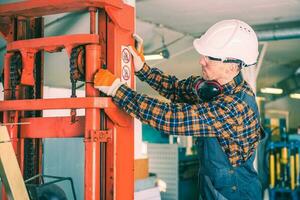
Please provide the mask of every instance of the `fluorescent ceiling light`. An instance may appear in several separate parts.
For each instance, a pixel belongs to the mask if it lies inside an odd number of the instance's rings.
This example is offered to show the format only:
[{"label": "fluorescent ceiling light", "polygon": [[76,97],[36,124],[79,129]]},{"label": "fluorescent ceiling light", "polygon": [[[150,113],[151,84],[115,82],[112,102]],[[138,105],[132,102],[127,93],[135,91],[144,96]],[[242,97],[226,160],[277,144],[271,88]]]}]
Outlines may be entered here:
[{"label": "fluorescent ceiling light", "polygon": [[144,55],[146,61],[147,59],[147,61],[152,60],[167,59],[169,59],[170,56],[170,52],[169,51],[165,46],[160,53],[152,54],[148,55]]},{"label": "fluorescent ceiling light", "polygon": [[300,99],[300,93],[291,93],[289,96],[291,97],[289,98]]},{"label": "fluorescent ceiling light", "polygon": [[145,60],[150,61],[151,60],[155,60],[164,59],[163,55],[161,54],[153,54],[149,55],[145,55],[144,54]]},{"label": "fluorescent ceiling light", "polygon": [[261,92],[263,93],[274,94],[282,94],[283,93],[283,89],[277,88],[261,88]]}]

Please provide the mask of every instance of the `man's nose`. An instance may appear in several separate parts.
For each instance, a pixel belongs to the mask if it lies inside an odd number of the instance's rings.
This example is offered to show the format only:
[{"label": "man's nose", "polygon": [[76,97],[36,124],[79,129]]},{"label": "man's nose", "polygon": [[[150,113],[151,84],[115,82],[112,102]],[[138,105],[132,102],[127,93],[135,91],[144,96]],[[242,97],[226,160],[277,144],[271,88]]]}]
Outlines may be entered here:
[{"label": "man's nose", "polygon": [[204,56],[201,56],[199,61],[200,65],[205,66],[207,65],[205,64],[207,64]]}]

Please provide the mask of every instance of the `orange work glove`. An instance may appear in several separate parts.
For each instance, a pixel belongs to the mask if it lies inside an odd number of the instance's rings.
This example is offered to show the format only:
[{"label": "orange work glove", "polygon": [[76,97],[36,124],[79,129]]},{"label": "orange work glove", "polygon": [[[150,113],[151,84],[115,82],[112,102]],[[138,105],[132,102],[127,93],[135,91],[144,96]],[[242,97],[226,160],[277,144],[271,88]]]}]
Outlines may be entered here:
[{"label": "orange work glove", "polygon": [[144,53],[143,40],[141,37],[136,34],[133,34],[134,39],[136,40],[138,45],[137,46],[137,50],[135,47],[129,46],[129,50],[133,57],[134,63],[135,72],[141,70],[145,63]]},{"label": "orange work glove", "polygon": [[94,87],[98,89],[102,92],[109,96],[115,96],[116,92],[118,89],[122,84],[119,78],[118,78],[113,74],[107,70],[103,69],[99,69],[97,73],[95,74],[94,79]]}]

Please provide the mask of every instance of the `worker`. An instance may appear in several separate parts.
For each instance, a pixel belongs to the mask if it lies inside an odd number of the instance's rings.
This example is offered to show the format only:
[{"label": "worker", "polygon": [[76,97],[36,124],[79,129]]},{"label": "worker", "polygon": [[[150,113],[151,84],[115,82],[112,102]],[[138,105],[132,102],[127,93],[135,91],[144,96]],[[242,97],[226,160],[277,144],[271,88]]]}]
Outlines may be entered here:
[{"label": "worker", "polygon": [[124,84],[109,71],[101,69],[95,74],[94,86],[106,94],[113,97],[114,103],[130,115],[168,135],[193,136],[198,138],[198,152],[200,160],[199,173],[199,187],[200,199],[206,200],[219,199],[239,200],[243,199],[260,200],[262,194],[260,181],[253,165],[255,154],[259,141],[264,136],[260,125],[258,108],[255,99],[255,95],[242,77],[241,68],[255,65],[258,57],[258,42],[256,34],[250,26],[241,20],[224,20],[217,23],[207,30],[205,34],[194,40],[193,45],[199,54],[203,77],[193,76],[179,81],[175,76],[166,75],[158,69],[149,67],[145,62],[142,50],[138,50],[131,46],[128,46],[133,58],[135,73],[140,80],[144,81],[171,102],[166,102],[136,92]]}]

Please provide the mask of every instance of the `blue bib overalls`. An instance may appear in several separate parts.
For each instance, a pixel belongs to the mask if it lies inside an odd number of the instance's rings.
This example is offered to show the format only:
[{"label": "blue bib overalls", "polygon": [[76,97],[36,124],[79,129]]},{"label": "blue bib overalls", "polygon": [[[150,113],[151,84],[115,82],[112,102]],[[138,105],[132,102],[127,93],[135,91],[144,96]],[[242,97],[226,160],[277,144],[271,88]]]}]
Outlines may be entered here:
[{"label": "blue bib overalls", "polygon": [[[252,165],[255,157],[255,153],[244,163],[237,167],[232,167],[226,155],[223,151],[217,139],[218,138],[198,138],[198,152],[200,161],[199,166],[199,187],[200,199],[207,200],[222,200],[226,199],[231,200],[261,200],[262,189],[257,173]],[[240,91],[237,95],[245,102],[249,105],[252,110],[256,112],[256,113],[259,118],[259,114],[255,98],[242,91]]]}]

